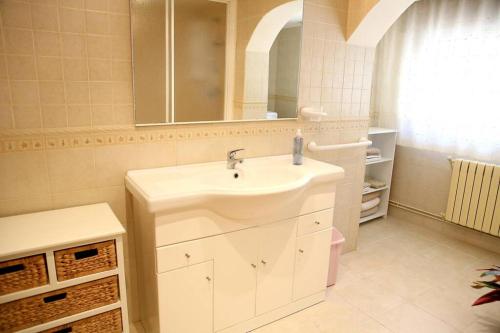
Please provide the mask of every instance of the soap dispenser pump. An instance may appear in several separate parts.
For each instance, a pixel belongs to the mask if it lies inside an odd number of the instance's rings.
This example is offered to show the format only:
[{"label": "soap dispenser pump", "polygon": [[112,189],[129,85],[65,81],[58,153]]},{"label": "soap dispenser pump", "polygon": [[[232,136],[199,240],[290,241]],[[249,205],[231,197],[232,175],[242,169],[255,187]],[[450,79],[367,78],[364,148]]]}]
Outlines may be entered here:
[{"label": "soap dispenser pump", "polygon": [[302,165],[303,161],[303,138],[302,134],[301,129],[297,129],[296,135],[295,135],[293,143],[293,164],[296,165]]}]

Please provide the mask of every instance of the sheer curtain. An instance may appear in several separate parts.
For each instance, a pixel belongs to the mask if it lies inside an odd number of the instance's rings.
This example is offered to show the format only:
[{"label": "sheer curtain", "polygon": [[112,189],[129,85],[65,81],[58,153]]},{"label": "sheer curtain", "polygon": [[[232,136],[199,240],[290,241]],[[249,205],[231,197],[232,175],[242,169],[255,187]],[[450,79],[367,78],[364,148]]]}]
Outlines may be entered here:
[{"label": "sheer curtain", "polygon": [[398,141],[401,145],[443,152],[455,156],[500,163],[500,0],[421,0],[412,5],[386,34],[377,49],[373,94],[373,109],[378,116],[380,126],[397,128],[400,132]]}]

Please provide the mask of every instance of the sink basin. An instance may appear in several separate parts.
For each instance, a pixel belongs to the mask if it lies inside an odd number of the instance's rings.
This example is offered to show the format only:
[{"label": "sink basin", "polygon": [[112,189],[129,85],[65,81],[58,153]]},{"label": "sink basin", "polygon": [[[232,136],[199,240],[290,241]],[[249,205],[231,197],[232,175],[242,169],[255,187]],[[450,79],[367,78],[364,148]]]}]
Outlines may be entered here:
[{"label": "sink basin", "polygon": [[340,167],[311,159],[305,158],[303,165],[297,166],[292,164],[292,156],[288,155],[246,159],[243,164],[238,164],[234,170],[226,169],[226,161],[142,170],[128,171],[126,178],[126,186],[129,191],[144,204],[149,212],[154,213],[194,208],[200,208],[207,209],[227,218],[238,219],[254,219],[268,214],[279,205],[279,207],[296,202],[307,189],[319,184],[332,183],[339,179],[343,178],[344,172]]}]

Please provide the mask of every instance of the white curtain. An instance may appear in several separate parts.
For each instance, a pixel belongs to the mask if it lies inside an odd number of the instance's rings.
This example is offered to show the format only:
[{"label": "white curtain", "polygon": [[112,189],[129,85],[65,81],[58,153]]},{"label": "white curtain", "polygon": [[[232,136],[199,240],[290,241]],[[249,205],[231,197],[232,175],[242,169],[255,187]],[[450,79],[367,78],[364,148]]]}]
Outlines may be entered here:
[{"label": "white curtain", "polygon": [[380,126],[399,129],[399,144],[407,146],[443,152],[454,156],[500,163],[500,0],[421,0],[412,5],[391,28],[377,47],[372,109],[378,117]]}]

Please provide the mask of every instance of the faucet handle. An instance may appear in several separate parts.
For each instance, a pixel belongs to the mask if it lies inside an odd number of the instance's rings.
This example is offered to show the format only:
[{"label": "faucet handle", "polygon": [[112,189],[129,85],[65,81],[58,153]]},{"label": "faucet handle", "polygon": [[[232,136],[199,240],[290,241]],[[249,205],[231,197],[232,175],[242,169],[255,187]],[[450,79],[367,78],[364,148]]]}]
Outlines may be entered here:
[{"label": "faucet handle", "polygon": [[239,149],[237,149],[228,151],[227,156],[228,159],[234,159],[235,155],[240,151],[244,151],[246,149],[241,148]]}]

